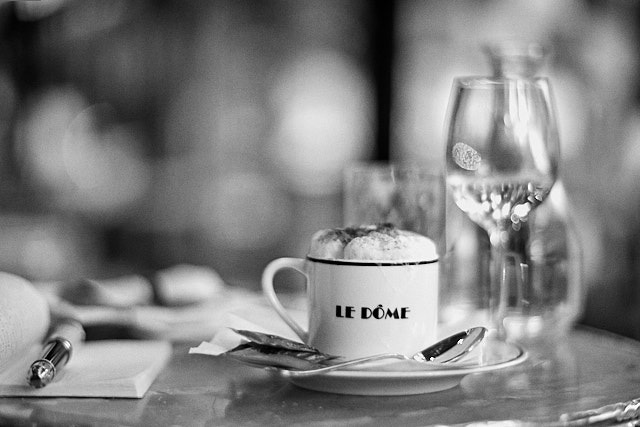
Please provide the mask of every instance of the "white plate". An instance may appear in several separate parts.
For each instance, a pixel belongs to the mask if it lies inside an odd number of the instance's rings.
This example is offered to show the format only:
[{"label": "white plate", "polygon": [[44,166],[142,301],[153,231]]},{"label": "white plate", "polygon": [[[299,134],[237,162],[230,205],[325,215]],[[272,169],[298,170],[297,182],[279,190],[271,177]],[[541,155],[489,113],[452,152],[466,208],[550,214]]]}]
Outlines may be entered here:
[{"label": "white plate", "polygon": [[494,341],[484,343],[483,348],[474,356],[474,360],[459,364],[454,368],[429,369],[419,368],[420,362],[406,361],[387,362],[382,365],[378,362],[367,367],[349,370],[334,371],[307,377],[296,377],[294,371],[280,370],[281,375],[297,386],[311,390],[341,394],[378,396],[422,394],[444,390],[454,387],[459,384],[463,377],[470,374],[492,371],[502,369],[520,364],[527,358],[527,353],[520,347],[514,344]]}]

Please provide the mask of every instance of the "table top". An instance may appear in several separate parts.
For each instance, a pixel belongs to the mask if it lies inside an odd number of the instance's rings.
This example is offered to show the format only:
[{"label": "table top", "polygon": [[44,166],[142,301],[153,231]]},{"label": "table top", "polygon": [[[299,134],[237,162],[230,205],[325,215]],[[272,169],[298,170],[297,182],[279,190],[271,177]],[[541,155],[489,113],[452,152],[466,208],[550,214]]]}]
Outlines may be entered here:
[{"label": "table top", "polygon": [[86,425],[181,426],[226,425],[242,426],[295,425],[395,425],[410,426],[444,424],[448,425],[501,420],[519,420],[527,422],[546,422],[558,420],[562,413],[590,409],[620,401],[625,401],[640,397],[640,342],[586,328],[577,328],[570,336],[553,346],[545,344],[529,347],[530,357],[520,365],[497,371],[467,375],[455,388],[433,393],[404,396],[349,396],[311,391],[296,387],[277,374],[218,357],[188,354],[189,344],[175,343],[172,360],[142,399],[0,398],[0,425]]}]

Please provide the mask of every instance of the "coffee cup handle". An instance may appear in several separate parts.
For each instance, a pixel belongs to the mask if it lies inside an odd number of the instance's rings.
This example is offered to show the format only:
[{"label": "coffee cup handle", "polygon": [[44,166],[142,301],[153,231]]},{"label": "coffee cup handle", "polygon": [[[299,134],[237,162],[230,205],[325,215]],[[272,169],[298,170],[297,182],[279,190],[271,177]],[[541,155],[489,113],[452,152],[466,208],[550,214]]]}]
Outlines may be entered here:
[{"label": "coffee cup handle", "polygon": [[289,327],[301,338],[304,343],[308,343],[308,332],[303,329],[291,316],[283,306],[278,298],[274,289],[273,282],[274,277],[279,270],[287,268],[295,270],[304,275],[308,283],[308,277],[305,265],[305,260],[300,258],[279,258],[270,262],[265,268],[262,275],[262,288],[264,294],[276,311]]}]

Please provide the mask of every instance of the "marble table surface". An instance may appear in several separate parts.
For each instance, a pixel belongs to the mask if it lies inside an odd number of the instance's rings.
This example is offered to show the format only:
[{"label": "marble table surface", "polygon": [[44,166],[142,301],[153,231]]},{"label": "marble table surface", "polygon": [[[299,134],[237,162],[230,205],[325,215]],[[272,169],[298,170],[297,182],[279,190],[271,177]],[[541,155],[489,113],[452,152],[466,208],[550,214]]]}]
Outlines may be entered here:
[{"label": "marble table surface", "polygon": [[188,348],[195,343],[175,343],[172,359],[142,399],[48,398],[0,398],[0,425],[25,426],[83,425],[168,426],[259,426],[282,425],[326,426],[393,425],[404,426],[485,424],[489,422],[515,420],[525,423],[549,423],[557,421],[563,413],[589,409],[620,401],[625,401],[640,397],[640,343],[601,331],[578,327],[570,336],[555,343],[529,345],[529,358],[522,364],[497,371],[467,375],[456,387],[434,393],[400,396],[358,396],[318,392],[299,388],[277,374],[222,358],[188,354]]}]

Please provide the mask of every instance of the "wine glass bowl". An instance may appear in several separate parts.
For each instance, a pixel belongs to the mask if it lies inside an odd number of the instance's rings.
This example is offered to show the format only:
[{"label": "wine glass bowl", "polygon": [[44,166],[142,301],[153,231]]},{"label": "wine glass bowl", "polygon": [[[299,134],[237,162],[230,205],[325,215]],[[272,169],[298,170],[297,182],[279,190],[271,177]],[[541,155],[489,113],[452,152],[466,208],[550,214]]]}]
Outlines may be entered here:
[{"label": "wine glass bowl", "polygon": [[[446,180],[448,188],[457,206],[489,234],[492,255],[491,282],[487,292],[490,327],[500,335],[504,332],[502,322],[505,318],[509,303],[509,287],[516,286],[518,295],[522,295],[525,286],[526,264],[520,255],[511,251],[513,233],[518,231],[533,209],[543,203],[557,179],[559,155],[559,139],[549,83],[546,78],[532,77],[538,66],[539,50],[519,51],[517,59],[510,50],[490,50],[494,73],[493,77],[463,77],[454,79],[447,114]],[[524,269],[513,278],[508,277],[507,261]],[[501,62],[497,59],[499,54],[510,55]]]},{"label": "wine glass bowl", "polygon": [[446,158],[447,184],[457,205],[475,222],[488,232],[493,241],[509,227],[517,228],[522,221],[526,221],[529,212],[542,202],[548,194],[556,179],[558,166],[558,137],[547,79],[535,79],[467,77],[454,80],[449,107]]}]

